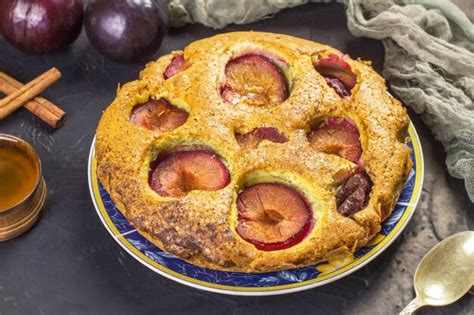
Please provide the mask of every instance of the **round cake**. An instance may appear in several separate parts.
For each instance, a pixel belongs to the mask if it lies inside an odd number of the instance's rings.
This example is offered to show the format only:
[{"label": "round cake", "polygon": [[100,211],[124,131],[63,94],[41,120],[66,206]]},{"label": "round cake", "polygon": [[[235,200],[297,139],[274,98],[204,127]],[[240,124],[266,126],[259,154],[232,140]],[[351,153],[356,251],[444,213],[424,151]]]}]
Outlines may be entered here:
[{"label": "round cake", "polygon": [[223,34],[194,42],[181,51],[175,51],[147,65],[138,79],[119,88],[116,98],[103,114],[98,127],[95,147],[99,179],[116,205],[134,227],[157,246],[193,264],[214,269],[247,272],[264,272],[306,266],[325,260],[351,254],[366,243],[380,231],[381,223],[392,211],[412,165],[409,148],[404,143],[409,121],[406,111],[399,102],[387,93],[384,79],[375,72],[367,61],[355,60],[326,45],[285,35],[255,32],[238,32]]}]

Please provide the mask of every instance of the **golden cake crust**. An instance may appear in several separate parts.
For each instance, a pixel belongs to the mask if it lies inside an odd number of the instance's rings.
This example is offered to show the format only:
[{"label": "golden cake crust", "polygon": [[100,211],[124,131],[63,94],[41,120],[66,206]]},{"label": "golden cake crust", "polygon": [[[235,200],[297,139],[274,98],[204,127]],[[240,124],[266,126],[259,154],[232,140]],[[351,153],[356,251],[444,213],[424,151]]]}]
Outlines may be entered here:
[{"label": "golden cake crust", "polygon": [[[96,151],[99,178],[114,202],[136,229],[159,247],[197,265],[216,269],[249,272],[262,272],[309,265],[334,256],[352,253],[365,244],[380,230],[381,222],[391,213],[411,167],[410,150],[403,142],[409,121],[406,111],[399,102],[387,93],[384,79],[373,70],[368,62],[345,58],[358,78],[351,97],[342,99],[313,67],[314,60],[329,54],[344,55],[337,50],[325,45],[284,35],[258,32],[237,32],[223,34],[194,42],[181,51],[172,52],[147,65],[137,80],[126,84],[118,89],[116,98],[103,114],[97,130]],[[242,186],[263,181],[281,182],[295,187],[304,194],[311,204],[314,212],[315,226],[303,241],[287,249],[272,251],[263,251],[241,238],[236,231],[237,215],[236,199]],[[355,121],[359,129],[365,167],[373,183],[372,191],[367,207],[350,217],[344,217],[336,211],[335,193],[344,173],[356,167],[353,163],[338,156],[318,152],[310,146],[306,134],[313,121],[329,116],[348,117]],[[225,188],[215,191],[192,191],[182,198],[162,197],[149,187],[148,176],[150,162],[163,150],[186,144],[201,145],[211,148],[221,157],[231,176],[230,182]],[[219,93],[219,86],[223,79],[225,66],[229,59],[246,51],[257,51],[272,57],[276,63],[280,62],[290,86],[290,96],[285,102],[273,107],[233,106],[223,101]],[[133,106],[151,99],[162,97],[189,113],[189,119],[181,126],[169,132],[154,131],[136,126],[129,121]],[[263,140],[257,148],[241,148],[235,139],[234,132],[244,133],[263,126],[276,127],[290,139],[282,144]],[[166,80],[162,75],[173,57],[182,53],[192,66]]]}]

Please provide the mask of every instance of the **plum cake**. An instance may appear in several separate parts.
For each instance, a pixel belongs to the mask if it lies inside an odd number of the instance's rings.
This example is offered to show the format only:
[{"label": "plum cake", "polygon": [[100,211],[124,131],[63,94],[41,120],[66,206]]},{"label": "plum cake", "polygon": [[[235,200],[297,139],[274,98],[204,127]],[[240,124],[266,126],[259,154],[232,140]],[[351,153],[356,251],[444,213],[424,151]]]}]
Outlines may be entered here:
[{"label": "plum cake", "polygon": [[97,130],[96,151],[99,178],[118,208],[136,229],[159,247],[193,264],[214,269],[247,272],[264,272],[311,265],[323,260],[351,254],[380,232],[382,222],[392,211],[411,167],[410,151],[404,142],[409,120],[403,105],[387,93],[384,79],[375,72],[367,61],[355,60],[335,49],[319,43],[278,34],[236,31],[193,42],[182,51],[175,51],[148,64],[138,79],[119,87],[116,98],[103,114]]}]

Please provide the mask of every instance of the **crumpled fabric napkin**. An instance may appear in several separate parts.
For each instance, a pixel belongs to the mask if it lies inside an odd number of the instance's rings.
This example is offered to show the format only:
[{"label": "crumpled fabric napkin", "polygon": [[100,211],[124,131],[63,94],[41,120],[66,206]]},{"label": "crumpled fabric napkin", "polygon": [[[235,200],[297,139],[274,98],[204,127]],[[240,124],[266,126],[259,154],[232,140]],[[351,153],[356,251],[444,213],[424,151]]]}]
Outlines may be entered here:
[{"label": "crumpled fabric napkin", "polygon": [[[413,108],[430,128],[436,139],[442,143],[447,153],[446,163],[449,173],[454,177],[464,179],[469,198],[474,201],[474,26],[459,8],[448,0],[338,0],[346,5],[349,31],[356,36],[363,36],[382,40],[386,53],[383,73],[392,90],[401,101]],[[179,26],[188,23],[200,23],[215,28],[221,28],[231,23],[243,24],[270,17],[282,9],[299,5],[309,2],[332,2],[320,0],[168,0],[172,15],[172,25]]]}]

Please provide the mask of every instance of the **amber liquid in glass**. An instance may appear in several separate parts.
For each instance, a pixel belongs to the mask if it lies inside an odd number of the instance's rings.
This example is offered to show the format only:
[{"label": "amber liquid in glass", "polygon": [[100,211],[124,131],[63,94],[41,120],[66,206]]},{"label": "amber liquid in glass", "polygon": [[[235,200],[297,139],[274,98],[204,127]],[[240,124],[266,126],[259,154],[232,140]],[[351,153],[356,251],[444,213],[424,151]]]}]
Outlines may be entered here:
[{"label": "amber liquid in glass", "polygon": [[15,142],[7,141],[0,141],[0,211],[6,210],[16,205],[28,197],[35,187],[38,176],[38,164],[28,154],[23,148],[17,146]]}]

